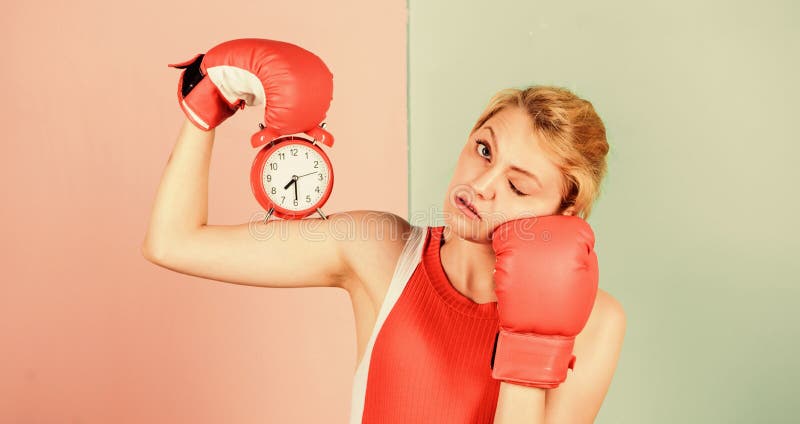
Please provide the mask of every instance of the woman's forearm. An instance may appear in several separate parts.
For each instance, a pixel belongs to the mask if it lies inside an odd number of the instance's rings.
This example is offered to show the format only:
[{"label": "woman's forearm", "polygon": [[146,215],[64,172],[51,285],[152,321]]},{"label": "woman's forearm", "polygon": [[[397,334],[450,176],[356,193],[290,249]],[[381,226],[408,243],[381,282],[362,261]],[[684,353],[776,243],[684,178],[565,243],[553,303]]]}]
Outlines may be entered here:
[{"label": "woman's forearm", "polygon": [[207,224],[208,204],[208,176],[215,131],[202,131],[185,118],[177,141],[168,160],[157,191],[144,244],[144,248],[159,248]]},{"label": "woman's forearm", "polygon": [[545,398],[546,390],[534,387],[529,387],[503,382],[500,383],[499,397],[494,420],[494,424],[543,424],[545,421]]}]

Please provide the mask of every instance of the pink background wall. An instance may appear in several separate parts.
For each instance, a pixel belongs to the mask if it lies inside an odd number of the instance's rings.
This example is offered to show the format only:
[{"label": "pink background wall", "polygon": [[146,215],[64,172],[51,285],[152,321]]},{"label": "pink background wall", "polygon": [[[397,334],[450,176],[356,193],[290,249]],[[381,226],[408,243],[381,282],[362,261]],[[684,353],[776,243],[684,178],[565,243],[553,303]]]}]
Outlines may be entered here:
[{"label": "pink background wall", "polygon": [[[166,64],[185,60],[225,40],[246,37],[270,38],[293,42],[321,56],[334,74],[334,96],[326,126],[337,139],[330,153],[337,176],[327,212],[370,208],[407,216],[406,87],[406,1],[192,2],[108,2],[94,1],[15,3],[5,6],[0,32],[4,58],[0,71],[4,95],[2,118],[4,134],[1,174],[3,203],[0,214],[3,272],[0,295],[0,423],[190,423],[347,422],[356,343],[350,299],[343,290],[322,288],[272,289],[234,285],[178,274],[147,262],[139,253],[155,191],[183,119],[175,97],[179,72]],[[264,111],[248,107],[217,129],[209,188],[209,224],[245,223],[259,207],[249,190],[248,173],[255,152],[248,143]]]}]

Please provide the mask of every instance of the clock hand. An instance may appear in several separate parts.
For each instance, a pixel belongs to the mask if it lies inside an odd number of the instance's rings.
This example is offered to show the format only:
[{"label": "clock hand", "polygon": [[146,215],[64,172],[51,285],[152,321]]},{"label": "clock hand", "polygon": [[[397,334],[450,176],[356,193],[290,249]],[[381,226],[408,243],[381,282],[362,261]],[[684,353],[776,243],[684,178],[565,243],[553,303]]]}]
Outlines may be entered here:
[{"label": "clock hand", "polygon": [[298,178],[299,178],[310,175],[317,173],[319,171],[315,171],[315,172],[308,173],[303,175],[298,176]]},{"label": "clock hand", "polygon": [[288,188],[292,183],[296,183],[296,181],[298,177],[293,175],[291,181],[284,186],[284,189],[288,189]]},{"label": "clock hand", "polygon": [[294,187],[295,196],[295,200],[298,200],[298,190],[297,180],[292,180],[295,182]]}]

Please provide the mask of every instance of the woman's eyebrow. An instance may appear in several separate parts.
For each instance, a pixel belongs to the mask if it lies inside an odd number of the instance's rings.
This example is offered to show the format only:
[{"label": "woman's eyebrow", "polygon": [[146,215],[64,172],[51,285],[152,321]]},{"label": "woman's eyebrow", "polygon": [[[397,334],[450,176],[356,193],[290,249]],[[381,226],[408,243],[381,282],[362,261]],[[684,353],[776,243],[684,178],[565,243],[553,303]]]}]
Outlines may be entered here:
[{"label": "woman's eyebrow", "polygon": [[[533,173],[522,168],[514,164],[512,164],[510,168],[515,171],[519,172],[535,180],[536,183],[542,188],[542,184],[538,177]],[[491,126],[487,126],[484,128],[488,129],[491,134],[490,142],[494,145],[495,151],[499,153],[499,148],[496,141],[496,136],[492,127]]]}]

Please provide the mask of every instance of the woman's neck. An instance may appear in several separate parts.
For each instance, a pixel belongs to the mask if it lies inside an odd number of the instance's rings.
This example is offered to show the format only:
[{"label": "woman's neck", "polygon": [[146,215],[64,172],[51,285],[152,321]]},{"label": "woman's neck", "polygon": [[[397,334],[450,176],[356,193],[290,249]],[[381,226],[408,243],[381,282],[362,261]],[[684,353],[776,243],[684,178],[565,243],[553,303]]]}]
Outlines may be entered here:
[{"label": "woman's neck", "polygon": [[495,261],[495,256],[491,245],[472,242],[460,238],[446,226],[441,236],[444,243],[440,249],[441,262],[446,275],[456,290],[466,297],[479,304],[497,301],[494,291],[493,273]]}]

